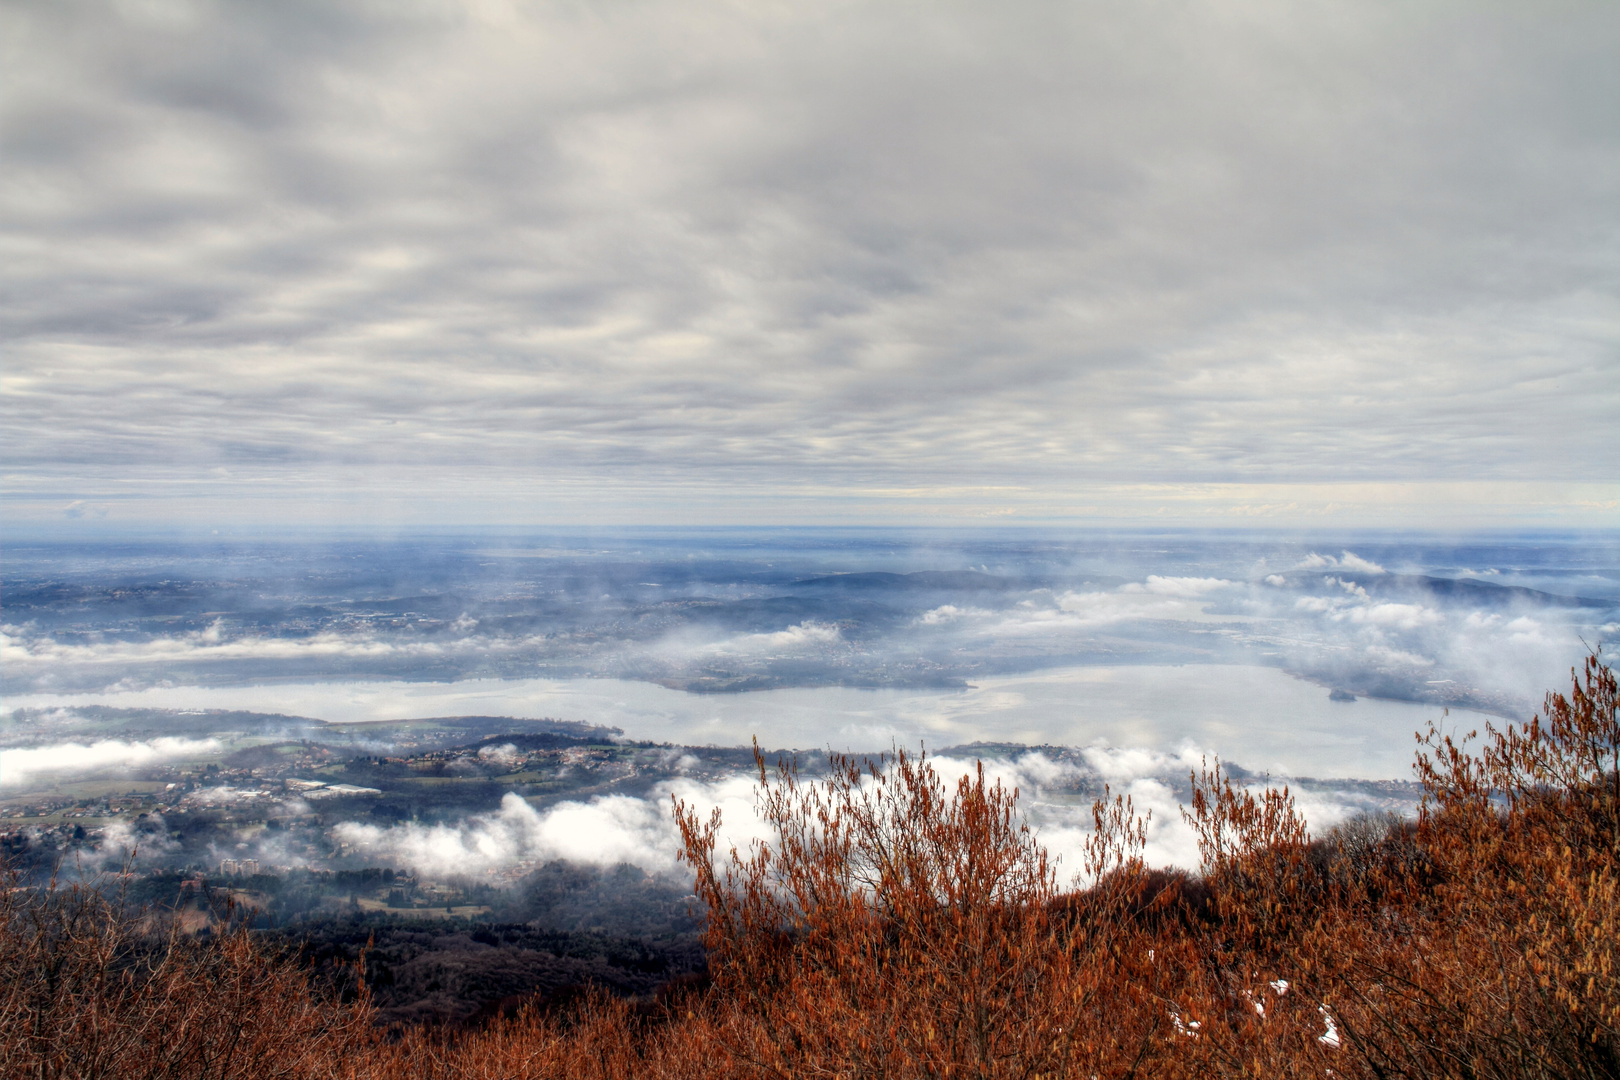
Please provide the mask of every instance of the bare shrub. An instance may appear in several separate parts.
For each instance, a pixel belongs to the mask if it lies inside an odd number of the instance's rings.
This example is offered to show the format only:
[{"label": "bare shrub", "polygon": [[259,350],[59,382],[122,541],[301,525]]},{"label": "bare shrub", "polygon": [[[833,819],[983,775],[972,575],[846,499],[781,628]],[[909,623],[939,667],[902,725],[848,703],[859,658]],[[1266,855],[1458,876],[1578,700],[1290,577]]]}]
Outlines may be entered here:
[{"label": "bare shrub", "polygon": [[717,816],[704,823],[684,804],[677,808],[687,855],[710,913],[709,940],[718,994],[731,1005],[718,1029],[731,1057],[743,1071],[759,1075],[1021,1076],[1128,1071],[1148,1058],[1170,1015],[1148,1004],[1171,959],[1131,940],[1143,834],[1126,801],[1099,805],[1090,867],[1099,884],[1083,905],[1064,909],[1047,856],[1015,812],[1016,793],[986,782],[982,768],[950,790],[925,760],[904,754],[868,762],[835,755],[827,782],[806,785],[790,761],[770,770],[755,751],[760,774],[760,810],[775,839],[716,858]]},{"label": "bare shrub", "polygon": [[265,953],[242,921],[202,943],[185,936],[176,924],[160,931],[89,884],[26,890],[7,879],[0,906],[0,1076],[48,1078],[270,1078],[334,1076],[352,1046],[369,1036],[371,1015],[364,1000],[340,1008],[312,993],[304,975],[284,959]]},{"label": "bare shrub", "polygon": [[1430,727],[1416,765],[1427,795],[1413,839],[1423,858],[1414,864],[1391,859],[1385,877],[1393,901],[1363,915],[1336,977],[1362,1014],[1353,1031],[1358,1051],[1384,1075],[1519,1077],[1620,1077],[1620,735],[1615,675],[1591,655],[1567,696],[1549,693],[1544,712],[1529,724],[1500,731],[1488,727],[1479,753]]}]

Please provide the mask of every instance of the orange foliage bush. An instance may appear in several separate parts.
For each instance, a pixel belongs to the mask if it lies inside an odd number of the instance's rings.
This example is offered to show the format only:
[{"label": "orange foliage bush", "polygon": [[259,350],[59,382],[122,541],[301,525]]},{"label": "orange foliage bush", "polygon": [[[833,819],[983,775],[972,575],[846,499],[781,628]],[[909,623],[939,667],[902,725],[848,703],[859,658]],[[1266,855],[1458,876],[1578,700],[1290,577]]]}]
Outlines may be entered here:
[{"label": "orange foliage bush", "polygon": [[1016,813],[1016,794],[973,774],[948,787],[925,760],[902,754],[872,763],[835,755],[828,778],[809,783],[791,763],[760,767],[760,809],[772,838],[743,850],[717,851],[719,820],[676,805],[686,853],[707,910],[712,986],[648,1009],[598,996],[560,1016],[529,1009],[480,1031],[376,1030],[365,998],[345,1004],[314,993],[291,961],[266,957],[243,931],[197,946],[174,935],[153,944],[94,892],[8,893],[0,911],[0,1062],[4,1076],[349,1077],[353,1078],[662,1077],[1620,1077],[1620,1000],[1615,955],[1620,933],[1620,745],[1615,674],[1590,657],[1570,696],[1549,695],[1544,717],[1501,733],[1489,729],[1478,753],[1431,729],[1417,762],[1427,795],[1417,821],[1358,821],[1313,841],[1286,791],[1237,788],[1217,767],[1198,773],[1186,819],[1198,836],[1203,863],[1198,874],[1148,869],[1140,859],[1146,830],[1126,799],[1099,799],[1080,891],[1060,891],[1046,854]]},{"label": "orange foliage bush", "polygon": [[[778,839],[716,865],[717,816],[702,824],[690,808],[678,808],[687,857],[698,873],[698,894],[709,907],[708,938],[718,997],[730,1006],[719,1035],[740,1070],[770,1076],[1043,1076],[1124,1066],[1143,1060],[1167,1018],[1148,1004],[1162,969],[1132,939],[1129,920],[1120,917],[1132,891],[1112,881],[1077,905],[1063,906],[1046,854],[1017,817],[1013,792],[985,782],[982,767],[950,795],[931,767],[902,753],[889,762],[862,763],[835,754],[827,780],[806,786],[790,763],[779,765],[773,781],[761,760],[762,817]],[[1099,872],[1113,856],[1120,874],[1138,874],[1141,833],[1121,802],[1112,816],[1100,805],[1090,868]]]},{"label": "orange foliage bush", "polygon": [[222,1080],[339,1075],[350,1048],[370,1037],[371,1017],[365,1000],[346,1007],[312,993],[302,972],[284,959],[265,953],[241,923],[205,943],[188,938],[175,926],[159,933],[96,889],[82,885],[38,891],[22,889],[6,879],[0,899],[0,1076],[69,1080],[206,1077]]}]

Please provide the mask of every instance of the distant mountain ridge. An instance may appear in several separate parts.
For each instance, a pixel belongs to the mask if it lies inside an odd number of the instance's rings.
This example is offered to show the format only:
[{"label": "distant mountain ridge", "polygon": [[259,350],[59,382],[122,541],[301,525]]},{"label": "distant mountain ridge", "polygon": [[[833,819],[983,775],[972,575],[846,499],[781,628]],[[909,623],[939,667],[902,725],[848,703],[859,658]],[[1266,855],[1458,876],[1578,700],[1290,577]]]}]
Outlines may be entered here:
[{"label": "distant mountain ridge", "polygon": [[1371,574],[1351,572],[1337,572],[1334,576],[1366,588],[1369,593],[1406,592],[1426,592],[1437,596],[1472,601],[1483,606],[1498,606],[1516,601],[1551,606],[1602,609],[1620,606],[1620,597],[1604,598],[1562,595],[1522,586],[1501,584],[1470,578],[1448,578],[1425,575],[1403,574]]},{"label": "distant mountain ridge", "polygon": [[1007,591],[1032,587],[1027,581],[997,576],[978,571],[921,571],[912,573],[874,572],[820,575],[793,581],[794,587],[857,591]]}]

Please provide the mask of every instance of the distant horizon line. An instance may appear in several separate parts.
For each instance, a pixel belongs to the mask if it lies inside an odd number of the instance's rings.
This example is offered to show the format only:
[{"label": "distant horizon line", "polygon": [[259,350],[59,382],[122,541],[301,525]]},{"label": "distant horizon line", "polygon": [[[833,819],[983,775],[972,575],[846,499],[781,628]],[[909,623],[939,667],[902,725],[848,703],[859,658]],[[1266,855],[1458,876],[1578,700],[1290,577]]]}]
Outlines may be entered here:
[{"label": "distant horizon line", "polygon": [[1491,537],[1535,539],[1620,539],[1620,525],[1516,525],[1488,524],[1446,527],[1422,527],[1407,525],[1190,524],[1150,522],[1001,522],[990,523],[930,524],[812,524],[790,523],[700,524],[662,522],[539,525],[498,523],[441,525],[319,524],[245,524],[211,527],[86,523],[29,522],[20,527],[0,527],[0,546],[16,544],[178,542],[202,544],[253,541],[366,540],[380,542],[420,539],[476,541],[493,537],[540,540],[549,537],[591,538],[770,534],[880,536],[890,537],[960,535],[1075,535],[1270,537],[1329,539],[1397,540],[1402,538]]}]

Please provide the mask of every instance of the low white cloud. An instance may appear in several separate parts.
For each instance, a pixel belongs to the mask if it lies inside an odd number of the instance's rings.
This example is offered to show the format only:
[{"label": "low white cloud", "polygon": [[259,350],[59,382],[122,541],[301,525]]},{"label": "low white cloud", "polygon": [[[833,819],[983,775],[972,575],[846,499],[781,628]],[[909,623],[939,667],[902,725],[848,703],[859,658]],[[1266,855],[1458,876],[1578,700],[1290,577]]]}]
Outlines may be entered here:
[{"label": "low white cloud", "polygon": [[71,742],[39,747],[0,749],[0,787],[19,787],[46,776],[69,776],[133,768],[161,761],[205,756],[217,753],[222,747],[217,739],[196,740],[172,737],[162,737],[144,741],[102,740],[87,744]]},{"label": "low white cloud", "polygon": [[815,651],[842,644],[844,639],[838,627],[812,620],[807,620],[779,631],[739,635],[703,646],[700,651],[716,655],[741,656],[766,656],[776,654]]},{"label": "low white cloud", "polygon": [[1159,595],[1182,597],[1199,597],[1232,586],[1233,582],[1224,579],[1149,575],[1141,586],[1130,584],[1122,586],[1122,591],[1133,591],[1142,590]]},{"label": "low white cloud", "polygon": [[1362,600],[1370,600],[1370,596],[1365,587],[1353,581],[1345,580],[1335,576],[1324,577],[1324,584],[1333,587],[1337,587],[1347,594]]},{"label": "low white cloud", "polygon": [[700,759],[683,748],[676,747],[666,749],[659,752],[659,763],[665,768],[684,774],[700,767],[702,763]]},{"label": "low white cloud", "polygon": [[672,816],[670,795],[688,800],[706,816],[711,807],[721,807],[727,825],[722,849],[733,843],[744,844],[762,831],[754,813],[753,782],[748,776],[705,784],[683,780],[661,787],[653,797],[603,796],[584,802],[563,802],[538,810],[513,792],[505,795],[498,810],[454,822],[431,825],[405,823],[384,827],[354,822],[341,823],[333,831],[335,839],[368,857],[438,877],[470,875],[539,864],[556,859],[599,865],[634,864],[654,873],[675,869],[680,837]]},{"label": "low white cloud", "polygon": [[1376,644],[1365,647],[1365,655],[1377,666],[1383,668],[1429,668],[1434,666],[1434,660],[1413,652]]},{"label": "low white cloud", "polygon": [[306,799],[316,800],[327,798],[378,795],[382,794],[381,789],[355,785],[343,784],[329,784],[323,787],[305,791],[302,796]]},{"label": "low white cloud", "polygon": [[480,761],[498,765],[511,766],[524,758],[513,743],[485,746],[479,749],[477,756]]},{"label": "low white cloud", "polygon": [[1383,566],[1346,550],[1338,557],[1313,552],[1295,566],[1295,569],[1336,569],[1369,574],[1381,575],[1387,572]]},{"label": "low white cloud", "polygon": [[[1036,831],[1037,839],[1058,862],[1060,881],[1066,883],[1083,868],[1085,844],[1094,831],[1090,800],[1075,800],[1071,794],[1077,781],[1107,784],[1111,793],[1128,797],[1136,814],[1146,819],[1146,844],[1142,855],[1150,865],[1195,869],[1200,861],[1196,835],[1182,816],[1183,803],[1176,793],[1189,774],[1216,760],[1207,751],[1188,745],[1176,751],[1097,745],[1082,750],[1083,766],[1071,760],[1055,760],[1040,752],[1026,753],[1013,760],[985,762],[986,779],[1019,792],[1019,808]],[[1329,791],[1295,795],[1296,809],[1317,836],[1367,806],[1366,799],[1353,793]],[[943,757],[931,759],[937,772],[950,785],[974,769],[973,761]],[[1257,794],[1265,789],[1264,783],[1248,787]],[[1272,785],[1279,788],[1287,782],[1279,780]]]},{"label": "low white cloud", "polygon": [[917,622],[923,625],[937,626],[955,623],[965,619],[974,618],[982,619],[992,614],[982,609],[945,604],[928,611],[918,618]]},{"label": "low white cloud", "polygon": [[1348,551],[1343,551],[1338,565],[1343,569],[1357,572],[1382,575],[1386,573],[1385,568],[1376,563],[1358,556]]},{"label": "low white cloud", "polygon": [[[353,821],[335,827],[334,839],[368,858],[414,869],[433,878],[483,874],[563,859],[600,866],[628,862],[653,872],[675,870],[680,843],[671,812],[671,794],[690,802],[705,820],[713,807],[722,810],[721,852],[768,835],[756,812],[754,778],[740,776],[708,783],[679,780],[661,787],[651,797],[608,796],[536,809],[516,794],[507,793],[497,811],[437,825],[403,823],[386,827]],[[1020,792],[1019,806],[1066,874],[1077,870],[1090,820],[1090,806],[1047,800],[1042,792],[1092,774],[1080,766],[1035,753],[1014,760],[985,762],[988,779]],[[1117,766],[1124,790],[1137,798],[1139,810],[1152,810],[1149,856],[1157,863],[1186,863],[1188,847],[1169,786],[1156,779],[1132,774],[1136,770],[1180,773],[1184,758],[1120,750],[1116,759],[1100,748],[1098,759]],[[929,760],[948,788],[973,770],[972,760],[936,757]]]},{"label": "low white cloud", "polygon": [[113,821],[103,829],[96,845],[97,852],[104,857],[123,859],[148,858],[181,850],[181,845],[170,836],[161,814],[146,815],[146,821],[140,824],[123,819]]},{"label": "low white cloud", "polygon": [[1150,576],[1144,583],[1128,583],[1110,591],[1067,591],[1054,597],[1049,607],[1033,603],[1022,605],[1004,614],[992,629],[995,634],[1036,633],[1096,627],[1139,620],[1182,620],[1197,621],[1203,618],[1209,594],[1231,583],[1215,579],[1177,578]]},{"label": "low white cloud", "polygon": [[396,657],[428,657],[460,651],[488,650],[501,644],[460,638],[445,642],[388,640],[371,635],[329,632],[302,638],[254,635],[228,637],[218,621],[206,630],[134,641],[101,641],[79,644],[64,644],[47,635],[30,635],[24,628],[12,625],[0,629],[0,663],[12,668],[34,668],[76,665],[161,665],[178,663],[247,660],[293,660],[330,658],[374,660]]},{"label": "low white cloud", "polygon": [[1101,625],[1139,619],[1172,619],[1192,617],[1202,611],[1202,604],[1188,601],[1186,597],[1151,593],[1138,584],[1135,588],[1125,587],[1113,592],[1067,592],[1056,598],[1056,612],[1052,613],[1036,610],[1026,621],[1076,625]]},{"label": "low white cloud", "polygon": [[1506,631],[1509,641],[1517,645],[1544,645],[1548,643],[1548,639],[1540,622],[1528,616],[1521,616],[1506,623],[1502,629]]},{"label": "low white cloud", "polygon": [[1381,603],[1351,608],[1339,615],[1353,623],[1384,627],[1392,627],[1404,630],[1414,630],[1444,622],[1444,616],[1434,609],[1420,605],[1393,603]]},{"label": "low white cloud", "polygon": [[[679,835],[672,816],[671,794],[692,804],[704,821],[714,807],[722,812],[721,853],[769,836],[756,811],[756,787],[753,777],[739,776],[706,784],[681,779],[661,787],[651,797],[609,796],[537,809],[515,794],[507,793],[497,811],[437,825],[406,823],[385,827],[355,822],[337,825],[333,838],[368,859],[410,868],[431,877],[475,876],[563,859],[594,865],[633,864],[651,872],[678,870]],[[1018,808],[1056,864],[1061,884],[1070,885],[1082,871],[1085,845],[1094,828],[1090,800],[1074,798],[1077,785],[1109,784],[1113,794],[1126,795],[1148,826],[1144,857],[1150,865],[1196,868],[1199,858],[1196,836],[1183,819],[1177,789],[1210,757],[1191,745],[1174,752],[1096,745],[1083,750],[1083,762],[1060,760],[1039,751],[983,762],[987,781],[1018,792]],[[1317,835],[1371,804],[1353,792],[1327,791],[1296,795],[1296,807]],[[937,756],[928,759],[949,793],[960,778],[974,774],[975,762],[969,758]]]}]

